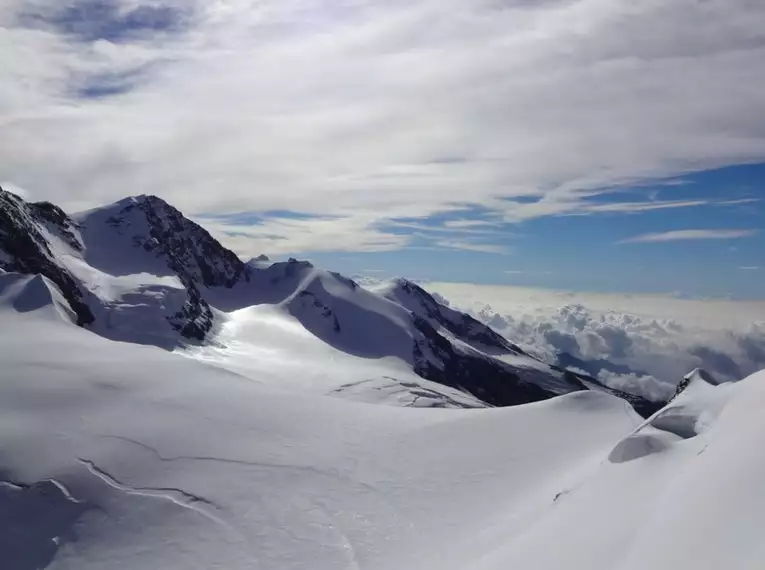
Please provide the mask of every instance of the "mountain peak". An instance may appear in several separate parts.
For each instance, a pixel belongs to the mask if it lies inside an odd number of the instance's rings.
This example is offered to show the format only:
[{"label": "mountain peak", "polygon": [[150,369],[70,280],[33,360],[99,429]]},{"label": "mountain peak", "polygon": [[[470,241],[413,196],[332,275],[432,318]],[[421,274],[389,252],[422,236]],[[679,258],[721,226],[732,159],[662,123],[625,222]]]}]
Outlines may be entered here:
[{"label": "mountain peak", "polygon": [[[231,287],[241,279],[249,280],[249,270],[236,254],[223,246],[202,227],[185,217],[183,213],[157,196],[143,194],[125,198],[112,205],[83,213],[78,217],[84,238],[100,249],[99,242],[105,239],[108,233],[110,241],[102,254],[96,251],[91,252],[91,258],[97,266],[105,263],[114,272],[120,269],[113,267],[114,247],[125,252],[124,258],[133,260],[132,266],[123,268],[126,273],[137,273],[148,270],[140,264],[154,263],[166,266],[164,270],[177,274],[182,283],[189,289],[201,286],[210,287]],[[147,260],[144,255],[139,255],[141,250],[152,255]]]},{"label": "mountain peak", "polygon": [[670,400],[670,402],[674,400],[682,393],[696,386],[717,386],[722,383],[706,370],[700,368],[696,368],[684,376],[680,383],[678,385],[675,393]]},{"label": "mountain peak", "polygon": [[140,194],[123,198],[114,203],[115,205],[124,206],[144,203],[170,205],[165,200],[155,195],[149,194]]}]

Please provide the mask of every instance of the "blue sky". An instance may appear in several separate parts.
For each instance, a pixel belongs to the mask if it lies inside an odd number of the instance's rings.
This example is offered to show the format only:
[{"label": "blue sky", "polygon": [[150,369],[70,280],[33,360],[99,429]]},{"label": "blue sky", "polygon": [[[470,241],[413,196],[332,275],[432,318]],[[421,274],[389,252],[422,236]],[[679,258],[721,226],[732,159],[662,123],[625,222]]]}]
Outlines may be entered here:
[{"label": "blue sky", "polygon": [[157,194],[199,221],[241,256],[303,257],[345,273],[538,286],[591,291],[656,292],[698,296],[763,297],[763,175],[765,171],[765,128],[754,118],[765,116],[765,4],[749,2],[551,0],[532,3],[525,0],[393,0],[337,3],[326,0],[268,0],[233,2],[188,0],[10,0],[0,5],[0,180],[74,211],[109,203],[133,194]]},{"label": "blue sky", "polygon": [[[765,235],[759,230],[765,226],[765,205],[760,199],[765,193],[765,163],[726,167],[628,188],[598,204],[622,204],[650,196],[646,206],[668,202],[701,204],[643,211],[552,216],[515,223],[496,221],[491,213],[468,209],[422,219],[399,219],[402,225],[390,224],[386,229],[406,236],[411,242],[399,250],[380,252],[292,252],[286,255],[311,258],[318,264],[344,272],[384,277],[403,274],[421,279],[530,286],[589,291],[668,293],[680,295],[765,299]],[[482,233],[468,234],[449,230],[443,225],[456,220],[486,222],[471,229]],[[496,248],[496,252],[470,250],[470,246]],[[278,212],[270,214],[280,218],[290,213]],[[454,246],[442,246],[439,242],[454,242]],[[699,230],[693,234],[678,233],[689,230]],[[629,241],[641,237],[649,241]]]}]

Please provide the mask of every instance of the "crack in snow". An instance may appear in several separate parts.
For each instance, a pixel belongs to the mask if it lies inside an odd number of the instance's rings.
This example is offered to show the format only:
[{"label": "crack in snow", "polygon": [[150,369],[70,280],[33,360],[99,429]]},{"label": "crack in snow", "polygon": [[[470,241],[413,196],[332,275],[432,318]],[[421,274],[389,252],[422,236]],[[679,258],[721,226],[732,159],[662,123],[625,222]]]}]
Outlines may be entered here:
[{"label": "crack in snow", "polygon": [[84,504],[85,501],[75,498],[64,484],[54,478],[46,478],[48,479],[43,479],[33,484],[29,484],[16,481],[6,480],[0,480],[0,486],[8,487],[17,490],[28,490],[36,488],[40,488],[43,484],[48,483],[54,486],[62,495],[69,502],[76,504]]},{"label": "crack in snow", "polygon": [[[370,389],[379,392],[387,391],[389,396],[393,397],[404,394],[412,397],[412,400],[405,405],[405,407],[416,407],[417,403],[422,397],[433,401],[429,407],[436,408],[445,408],[451,405],[456,408],[464,409],[468,409],[472,407],[446,394],[429,389],[419,384],[413,382],[401,381],[389,376],[383,376],[384,379],[391,380],[391,382],[374,386]],[[377,379],[368,379],[359,381],[343,384],[329,392],[329,394],[343,394],[362,385],[375,382]]]},{"label": "crack in snow", "polygon": [[151,453],[163,462],[188,461],[213,462],[271,469],[278,469],[309,472],[347,482],[376,493],[381,493],[378,489],[364,482],[342,474],[338,472],[334,472],[307,465],[274,463],[231,458],[207,456],[166,456],[162,454],[155,448],[140,441],[123,436],[111,435],[102,435],[98,437],[120,440],[133,444]]},{"label": "crack in snow", "polygon": [[162,499],[172,502],[178,506],[198,513],[212,521],[225,527],[232,528],[229,523],[213,513],[208,509],[222,510],[218,505],[211,501],[178,488],[170,487],[163,488],[145,487],[132,487],[121,482],[106,471],[99,467],[92,461],[78,457],[77,459],[90,473],[98,478],[110,487],[128,494]]}]

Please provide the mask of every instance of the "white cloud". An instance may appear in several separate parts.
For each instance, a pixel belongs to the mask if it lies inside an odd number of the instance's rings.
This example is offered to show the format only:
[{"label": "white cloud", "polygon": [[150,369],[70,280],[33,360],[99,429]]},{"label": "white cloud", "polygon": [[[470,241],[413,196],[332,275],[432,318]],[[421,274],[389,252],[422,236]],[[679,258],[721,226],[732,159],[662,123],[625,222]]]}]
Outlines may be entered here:
[{"label": "white cloud", "polygon": [[756,271],[760,269],[759,266],[742,266],[738,269],[745,271]]},{"label": "white cloud", "polygon": [[367,252],[397,250],[405,246],[411,239],[407,236],[387,232],[373,228],[374,217],[358,213],[356,215],[327,218],[301,218],[271,217],[257,223],[234,222],[207,218],[195,220],[214,236],[242,257],[246,257],[253,252],[274,255],[328,250],[337,251],[363,251]]},{"label": "white cloud", "polygon": [[[473,234],[478,235],[497,234],[496,224],[488,223],[484,223],[480,220],[476,220],[471,224],[460,224],[453,227],[448,221],[441,225],[437,225],[411,222],[393,221],[387,222],[387,226],[410,229],[422,233],[438,233],[461,234]],[[502,232],[503,236],[507,237],[510,232]]]},{"label": "white cloud", "polygon": [[684,208],[698,206],[709,205],[714,202],[706,200],[689,200],[687,201],[662,201],[640,202],[620,202],[590,205],[583,208],[582,213],[594,213],[598,212],[609,213],[635,213],[665,209]]},{"label": "white cloud", "polygon": [[481,220],[457,219],[459,220],[449,220],[444,222],[443,227],[452,230],[458,230],[478,228],[487,228],[496,227],[497,221]]},{"label": "white cloud", "polygon": [[[18,15],[31,9],[47,17],[84,0],[2,0],[0,14],[0,176],[74,211],[137,193],[158,194],[188,213],[289,210],[320,214],[376,212],[365,230],[346,236],[346,249],[370,247],[365,233],[383,218],[425,216],[467,204],[480,205],[509,221],[566,213],[604,211],[590,200],[636,181],[765,158],[765,132],[751,117],[764,116],[765,4],[740,0],[730,2],[595,0],[524,2],[438,0],[333,2],[323,0],[145,1],[175,7],[190,26],[178,33],[144,34],[137,41],[81,41],[50,26],[22,27]],[[115,96],[86,99],[72,97],[85,86],[116,79],[129,84]],[[316,231],[312,249],[337,247],[332,232]],[[628,211],[682,206],[667,200],[663,205],[634,203]],[[373,247],[389,247],[397,238],[377,235]],[[123,10],[142,3],[138,0],[115,0]]]},{"label": "white cloud", "polygon": [[639,243],[662,242],[689,240],[730,239],[744,238],[752,236],[756,234],[758,230],[752,229],[745,229],[741,230],[733,229],[712,230],[706,229],[687,229],[656,233],[652,233],[636,236],[622,241],[621,243]]},{"label": "white cloud", "polygon": [[621,374],[604,370],[598,374],[598,379],[608,386],[634,394],[640,394],[652,400],[657,401],[668,400],[674,393],[676,389],[676,383],[663,382],[650,375],[640,375],[633,373]]},{"label": "white cloud", "polygon": [[447,283],[428,283],[427,288],[449,299],[451,306],[470,312],[525,349],[548,361],[554,361],[559,353],[566,352],[582,362],[573,366],[580,368],[587,365],[588,371],[615,388],[627,389],[655,398],[669,396],[681,377],[694,368],[701,367],[722,379],[737,379],[765,367],[765,302],[687,300],[664,296],[599,294],[579,294],[528,288]]},{"label": "white cloud", "polygon": [[0,182],[0,188],[7,191],[11,192],[22,198],[26,200],[33,200],[31,193],[24,189],[20,188],[9,182]]},{"label": "white cloud", "polygon": [[436,247],[449,249],[498,254],[506,255],[512,252],[512,248],[508,246],[489,243],[484,243],[463,239],[440,239],[433,242]]}]

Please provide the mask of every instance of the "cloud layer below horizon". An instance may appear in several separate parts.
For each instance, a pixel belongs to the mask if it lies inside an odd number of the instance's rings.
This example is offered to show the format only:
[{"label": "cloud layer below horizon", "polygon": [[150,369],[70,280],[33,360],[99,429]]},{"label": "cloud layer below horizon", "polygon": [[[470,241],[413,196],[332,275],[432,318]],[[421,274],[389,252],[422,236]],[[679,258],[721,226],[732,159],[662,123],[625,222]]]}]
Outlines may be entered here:
[{"label": "cloud layer below horizon", "polygon": [[514,287],[486,286],[450,283],[428,283],[426,288],[443,296],[452,307],[469,312],[520,346],[548,362],[559,362],[598,377],[608,385],[659,400],[671,397],[681,377],[697,367],[703,368],[721,380],[738,380],[765,367],[765,302],[701,301],[658,296],[599,294],[581,294]]},{"label": "cloud layer below horizon", "polygon": [[[280,219],[252,230],[223,223],[217,232],[242,251],[398,250],[412,240],[386,227],[393,220],[478,208],[489,221],[511,223],[551,216],[612,214],[699,207],[699,200],[650,200],[646,195],[616,204],[603,201],[638,181],[765,159],[765,126],[751,118],[764,116],[765,3],[740,1],[525,0],[417,0],[413,1],[239,0],[0,0],[0,177],[69,209],[86,208],[137,193],[156,193],[190,214],[290,211],[309,215],[299,220]],[[475,235],[443,238],[433,246],[489,252],[498,251],[496,243]],[[634,241],[675,239],[656,235]]]}]

